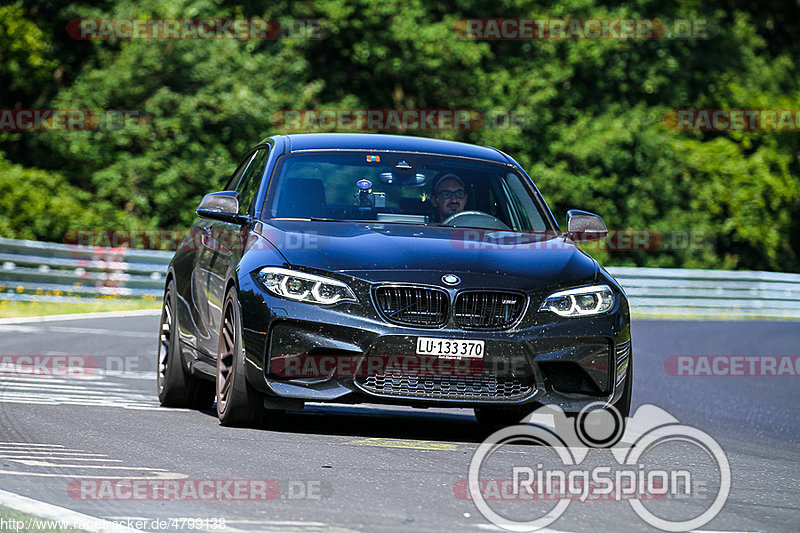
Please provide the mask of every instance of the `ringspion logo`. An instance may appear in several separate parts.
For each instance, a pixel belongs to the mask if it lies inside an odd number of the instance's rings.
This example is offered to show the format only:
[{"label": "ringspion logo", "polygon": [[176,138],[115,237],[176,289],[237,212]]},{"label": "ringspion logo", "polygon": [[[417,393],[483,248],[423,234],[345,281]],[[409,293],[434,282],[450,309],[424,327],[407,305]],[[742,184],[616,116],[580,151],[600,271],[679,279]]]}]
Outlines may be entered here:
[{"label": "ringspion logo", "polygon": [[[567,417],[559,407],[547,406],[536,410],[520,424],[498,430],[480,444],[471,461],[466,487],[462,481],[455,482],[454,493],[457,498],[469,497],[484,517],[500,528],[510,531],[534,531],[547,527],[561,517],[572,503],[601,500],[627,502],[641,519],[652,526],[667,531],[686,531],[700,528],[717,516],[727,500],[731,485],[731,467],[726,455],[718,443],[708,434],[696,428],[682,424],[667,412],[653,405],[642,405],[627,422],[616,409],[600,401],[587,406],[574,417]],[[665,499],[690,500],[695,504],[685,515],[664,518],[657,507],[648,507],[648,503]],[[531,444],[545,448],[552,463],[535,453],[496,453],[505,446]],[[675,458],[674,447],[680,447],[680,462],[667,465],[662,456]],[[484,469],[495,474],[489,478],[480,474]],[[697,466],[699,461],[711,467],[705,470]],[[491,505],[496,501],[505,502],[505,506]],[[587,458],[596,451],[590,462]]]}]

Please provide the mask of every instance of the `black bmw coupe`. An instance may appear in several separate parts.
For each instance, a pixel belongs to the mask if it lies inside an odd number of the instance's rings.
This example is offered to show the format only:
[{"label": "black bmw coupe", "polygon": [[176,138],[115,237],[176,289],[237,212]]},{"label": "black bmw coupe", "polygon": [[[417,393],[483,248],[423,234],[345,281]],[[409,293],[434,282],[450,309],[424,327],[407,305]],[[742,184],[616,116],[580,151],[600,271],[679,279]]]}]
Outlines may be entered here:
[{"label": "black bmw coupe", "polygon": [[567,212],[567,231],[563,233],[530,177],[513,158],[494,148],[424,138],[370,134],[300,134],[270,137],[247,153],[223,191],[208,194],[196,209],[199,217],[170,263],[165,290],[159,342],[158,392],[161,405],[204,408],[214,404],[222,425],[260,424],[273,411],[301,409],[306,402],[401,404],[420,407],[470,407],[482,423],[514,423],[541,405],[556,405],[569,414],[600,408],[627,416],[631,402],[632,358],[628,301],[618,283],[575,242],[604,238],[608,231],[599,216],[577,210]]}]

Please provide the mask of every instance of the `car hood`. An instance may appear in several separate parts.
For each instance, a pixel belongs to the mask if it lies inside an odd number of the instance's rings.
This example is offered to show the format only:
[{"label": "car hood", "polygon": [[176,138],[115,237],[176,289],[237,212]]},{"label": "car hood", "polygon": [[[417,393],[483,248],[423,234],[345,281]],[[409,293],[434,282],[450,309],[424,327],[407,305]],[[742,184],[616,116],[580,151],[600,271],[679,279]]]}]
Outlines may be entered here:
[{"label": "car hood", "polygon": [[518,233],[504,231],[396,224],[272,219],[259,225],[254,229],[274,245],[292,266],[342,273],[370,281],[397,281],[442,284],[442,274],[455,273],[463,279],[484,285],[490,279],[508,288],[561,287],[594,282],[598,267],[595,261],[561,236]]}]

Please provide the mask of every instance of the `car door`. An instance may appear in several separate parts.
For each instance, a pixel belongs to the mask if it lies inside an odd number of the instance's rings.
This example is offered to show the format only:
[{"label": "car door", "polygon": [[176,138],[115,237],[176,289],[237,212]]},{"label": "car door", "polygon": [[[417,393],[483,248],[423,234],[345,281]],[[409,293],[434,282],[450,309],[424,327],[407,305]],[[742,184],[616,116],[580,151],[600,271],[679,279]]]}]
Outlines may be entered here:
[{"label": "car door", "polygon": [[[208,219],[200,218],[193,227],[193,237],[192,242],[195,249],[195,259],[192,271],[191,286],[191,294],[197,310],[198,320],[198,326],[197,349],[207,354],[216,354],[216,346],[209,352],[209,347],[215,336],[211,320],[211,310],[215,304],[208,299],[208,288],[216,252],[217,243],[213,235],[214,221]],[[233,190],[240,181],[242,176],[252,163],[257,154],[257,149],[248,154],[228,181],[224,190]]]},{"label": "car door", "polygon": [[[207,305],[207,327],[210,333],[207,343],[203,351],[211,355],[216,355],[219,329],[222,318],[222,309],[224,301],[225,282],[230,268],[232,268],[242,255],[250,225],[241,226],[236,224],[219,221],[209,221],[208,236],[209,241],[205,278],[204,294]],[[252,216],[253,200],[262,178],[269,154],[269,147],[261,147],[253,153],[247,167],[232,190],[239,192],[239,214]]]}]

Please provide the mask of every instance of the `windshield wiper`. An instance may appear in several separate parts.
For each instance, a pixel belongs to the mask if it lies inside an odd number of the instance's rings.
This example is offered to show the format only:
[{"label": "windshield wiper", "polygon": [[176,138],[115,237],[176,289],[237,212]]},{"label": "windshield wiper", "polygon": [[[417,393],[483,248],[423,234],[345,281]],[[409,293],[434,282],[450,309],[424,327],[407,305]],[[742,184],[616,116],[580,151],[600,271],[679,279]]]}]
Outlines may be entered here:
[{"label": "windshield wiper", "polygon": [[273,217],[268,220],[306,220],[311,221],[334,222],[340,222],[343,220],[335,219],[324,218],[312,217]]}]

